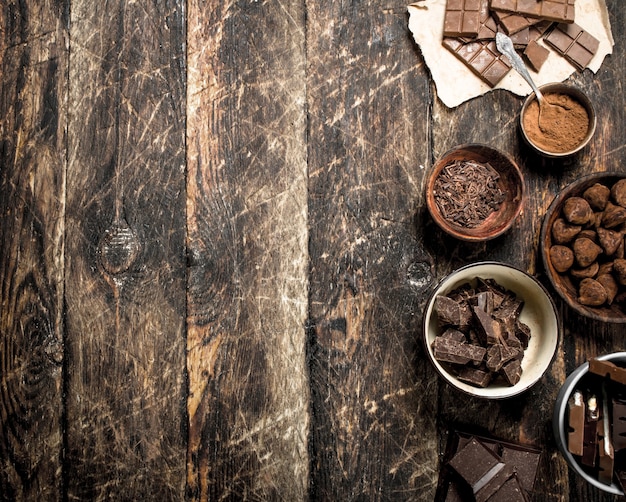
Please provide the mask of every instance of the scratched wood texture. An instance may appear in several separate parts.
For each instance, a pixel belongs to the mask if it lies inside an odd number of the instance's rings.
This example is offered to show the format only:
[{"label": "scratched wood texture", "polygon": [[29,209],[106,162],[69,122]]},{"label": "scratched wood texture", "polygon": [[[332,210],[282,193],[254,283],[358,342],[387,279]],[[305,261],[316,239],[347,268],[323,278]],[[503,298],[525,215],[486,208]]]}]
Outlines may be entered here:
[{"label": "scratched wood texture", "polygon": [[[492,403],[469,399],[444,385],[427,362],[420,342],[422,310],[432,284],[461,264],[487,259],[506,261],[531,272],[547,284],[537,250],[541,219],[557,190],[586,172],[623,168],[626,103],[623,93],[626,11],[618,0],[607,1],[616,45],[598,73],[577,74],[571,81],[588,89],[598,110],[598,131],[589,148],[569,162],[547,161],[531,153],[520,140],[515,120],[521,99],[500,90],[451,110],[441,104],[408,27],[404,2],[298,2],[159,0],[93,2],[88,0],[7,0],[0,15],[0,500],[378,500],[432,500],[448,430],[459,425],[477,428],[507,439],[544,445],[544,457],[532,500],[614,501],[572,475],[557,452],[550,425],[553,400],[564,377],[590,356],[624,348],[622,329],[579,318],[557,299],[565,333],[558,355],[542,383],[516,400]],[[487,244],[463,244],[441,233],[426,214],[423,193],[425,177],[434,160],[457,143],[486,142],[513,154],[525,172],[528,194],[520,220],[507,234]]]}]

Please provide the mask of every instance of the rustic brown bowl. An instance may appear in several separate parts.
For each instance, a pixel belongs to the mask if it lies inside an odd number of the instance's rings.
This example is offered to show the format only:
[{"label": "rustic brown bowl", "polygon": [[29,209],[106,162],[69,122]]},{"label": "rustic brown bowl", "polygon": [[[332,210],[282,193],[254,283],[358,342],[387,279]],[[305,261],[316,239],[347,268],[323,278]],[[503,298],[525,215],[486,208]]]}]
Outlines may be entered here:
[{"label": "rustic brown bowl", "polygon": [[589,126],[586,134],[584,138],[576,147],[566,151],[555,152],[547,150],[536,144],[529,136],[524,124],[524,118],[529,105],[536,100],[535,93],[531,93],[526,99],[523,104],[520,115],[520,127],[522,135],[527,144],[540,154],[547,157],[556,158],[568,157],[578,152],[588,144],[595,132],[596,126],[596,116],[594,108],[588,97],[579,89],[560,83],[551,83],[538,87],[543,94],[556,93],[565,94],[570,96],[581,104],[586,109],[589,119]]},{"label": "rustic brown bowl", "polygon": [[566,274],[561,274],[556,271],[550,259],[549,252],[553,242],[551,229],[556,219],[560,216],[564,202],[571,196],[581,196],[586,189],[597,183],[601,183],[610,187],[617,181],[626,177],[626,173],[605,172],[591,174],[577,180],[564,188],[555,198],[549,207],[543,221],[540,240],[542,260],[548,277],[554,289],[567,304],[575,311],[584,316],[601,321],[615,323],[626,323],[626,311],[619,305],[614,303],[610,306],[595,307],[585,306],[578,302],[577,284]]},{"label": "rustic brown bowl", "polygon": [[[514,160],[504,153],[494,148],[479,144],[465,144],[453,148],[444,154],[434,165],[428,178],[426,192],[426,201],[428,210],[432,218],[439,227],[450,235],[461,240],[470,241],[485,241],[499,236],[510,228],[521,211],[524,194],[524,180],[520,170]],[[472,160],[481,163],[488,163],[498,172],[500,177],[498,183],[501,190],[507,195],[498,210],[489,215],[478,227],[468,228],[445,219],[440,211],[436,201],[434,186],[438,176],[444,168],[457,160],[466,161]]]}]

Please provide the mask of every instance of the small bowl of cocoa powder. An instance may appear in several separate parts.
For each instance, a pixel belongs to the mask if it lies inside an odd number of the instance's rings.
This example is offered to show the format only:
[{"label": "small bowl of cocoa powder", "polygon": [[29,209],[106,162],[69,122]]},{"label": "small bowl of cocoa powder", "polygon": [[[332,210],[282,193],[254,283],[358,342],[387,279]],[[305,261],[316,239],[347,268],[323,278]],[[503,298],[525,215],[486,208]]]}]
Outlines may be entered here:
[{"label": "small bowl of cocoa powder", "polygon": [[588,144],[596,130],[596,117],[594,109],[588,97],[579,89],[560,83],[549,83],[539,88],[547,102],[541,109],[534,93],[527,97],[522,107],[520,117],[520,123],[522,135],[527,143],[540,154],[552,158],[557,158],[570,156],[578,152]]},{"label": "small bowl of cocoa powder", "polygon": [[510,228],[521,211],[524,194],[524,179],[518,166],[512,158],[500,150],[481,144],[466,144],[452,148],[439,158],[429,174],[426,190],[426,201],[428,210],[435,223],[448,234],[460,240],[477,242],[489,240],[501,235]]}]

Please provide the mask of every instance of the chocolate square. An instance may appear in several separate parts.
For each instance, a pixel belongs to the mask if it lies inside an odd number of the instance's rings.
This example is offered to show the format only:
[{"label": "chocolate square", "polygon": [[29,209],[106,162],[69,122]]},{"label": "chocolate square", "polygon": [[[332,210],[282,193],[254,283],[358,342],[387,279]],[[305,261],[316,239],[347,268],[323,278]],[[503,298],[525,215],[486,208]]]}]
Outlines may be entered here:
[{"label": "chocolate square", "polygon": [[499,52],[496,47],[494,40],[484,41],[478,41],[466,43],[457,38],[445,37],[443,40],[443,45],[465,64],[476,75],[493,88],[510,70],[510,64]]},{"label": "chocolate square", "polygon": [[548,44],[578,69],[582,71],[590,62],[597,51],[599,47],[599,41],[581,27],[574,23],[570,24],[558,23],[544,38],[545,42]]},{"label": "chocolate square", "polygon": [[550,51],[544,47],[534,40],[530,40],[524,51],[524,54],[531,67],[536,71],[539,72],[541,68],[549,56]]}]

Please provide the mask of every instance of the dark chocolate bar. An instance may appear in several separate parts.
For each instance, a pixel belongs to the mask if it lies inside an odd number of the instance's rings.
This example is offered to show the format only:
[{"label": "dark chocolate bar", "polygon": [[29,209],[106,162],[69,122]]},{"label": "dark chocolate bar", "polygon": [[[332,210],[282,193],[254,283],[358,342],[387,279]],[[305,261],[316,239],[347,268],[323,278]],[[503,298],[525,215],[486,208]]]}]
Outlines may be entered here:
[{"label": "dark chocolate bar", "polygon": [[576,390],[573,394],[568,403],[569,418],[568,419],[568,449],[573,455],[582,456],[583,454],[584,433],[585,419],[585,407],[584,398],[581,391]]},{"label": "dark chocolate bar", "polygon": [[612,401],[612,430],[613,444],[615,452],[619,452],[626,449],[626,402],[620,398],[614,397]]},{"label": "dark chocolate bar", "polygon": [[553,21],[567,23],[573,23],[575,18],[575,0],[491,0],[491,9],[495,11],[500,11],[511,12],[516,14]]},{"label": "dark chocolate bar", "polygon": [[474,437],[452,457],[448,463],[466,482],[472,489],[475,494],[479,490],[502,469],[506,466],[497,455]]},{"label": "dark chocolate bar", "polygon": [[461,37],[473,37],[477,36],[480,27],[481,9],[481,0],[447,0],[444,18],[444,28],[443,32],[444,36]]},{"label": "dark chocolate bar", "polygon": [[506,58],[502,57],[496,47],[494,40],[470,42],[466,43],[457,38],[445,37],[442,43],[449,50],[458,58],[467,65],[472,72],[493,88],[510,70],[510,64]]},{"label": "dark chocolate bar", "polygon": [[605,361],[594,358],[589,360],[589,372],[598,376],[607,377],[611,380],[626,386],[626,368],[620,367],[609,361]]},{"label": "dark chocolate bar", "polygon": [[599,41],[589,33],[575,23],[570,24],[558,23],[544,38],[545,42],[578,69],[582,71],[590,62],[597,51],[599,47]]}]

